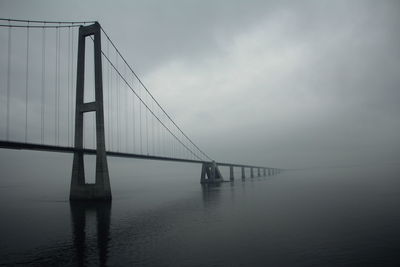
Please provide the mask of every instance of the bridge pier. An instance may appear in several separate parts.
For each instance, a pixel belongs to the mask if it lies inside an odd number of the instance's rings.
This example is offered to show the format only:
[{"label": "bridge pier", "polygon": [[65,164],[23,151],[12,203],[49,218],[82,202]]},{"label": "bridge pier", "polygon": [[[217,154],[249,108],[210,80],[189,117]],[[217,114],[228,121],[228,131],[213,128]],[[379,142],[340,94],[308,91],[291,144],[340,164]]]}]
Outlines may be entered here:
[{"label": "bridge pier", "polygon": [[263,168],[263,175],[265,178],[266,174],[266,168]]},{"label": "bridge pier", "polygon": [[262,176],[260,174],[260,168],[256,168],[258,169],[258,177]]},{"label": "bridge pier", "polygon": [[245,168],[243,167],[241,167],[241,172],[242,176],[241,174],[243,180],[244,178],[245,180]]},{"label": "bridge pier", "polygon": [[[100,25],[97,23],[87,26],[82,26],[79,28],[77,73],[76,97],[75,120],[75,142],[74,146],[75,150],[74,154],[71,179],[70,196],[70,200],[100,200],[111,201],[111,191],[105,145],[104,122],[103,96],[102,79],[101,45],[100,34]],[[85,182],[83,143],[83,118],[85,112],[95,112],[96,126],[96,171],[94,184],[89,184]],[[94,58],[95,80],[95,102],[84,103],[85,54],[85,38],[94,34]]]},{"label": "bridge pier", "polygon": [[218,183],[223,182],[223,178],[219,169],[215,161],[210,162],[212,163],[204,163],[202,164],[201,181],[200,181],[202,184],[207,183]]},{"label": "bridge pier", "polygon": [[234,171],[233,166],[230,166],[230,181],[233,181],[234,179]]},{"label": "bridge pier", "polygon": [[268,176],[271,176],[271,168],[268,168]]},{"label": "bridge pier", "polygon": [[250,167],[251,177],[251,178],[255,178],[254,177],[253,167]]}]

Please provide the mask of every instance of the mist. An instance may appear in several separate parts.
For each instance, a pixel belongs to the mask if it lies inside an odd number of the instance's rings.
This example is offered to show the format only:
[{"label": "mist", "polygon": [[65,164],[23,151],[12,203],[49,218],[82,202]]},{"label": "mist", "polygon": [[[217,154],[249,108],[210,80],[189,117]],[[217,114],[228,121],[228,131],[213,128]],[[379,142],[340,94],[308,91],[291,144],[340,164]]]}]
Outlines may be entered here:
[{"label": "mist", "polygon": [[396,1],[304,1],[300,3],[259,1],[234,2],[212,1],[177,1],[173,3],[122,1],[117,4],[107,2],[73,1],[64,2],[44,1],[35,2],[1,1],[1,17],[37,19],[98,20],[110,34],[128,61],[140,75],[149,89],[187,134],[217,161],[258,164],[288,168],[397,162],[400,146],[397,135],[400,129],[399,110],[400,54],[398,33],[400,4]]}]

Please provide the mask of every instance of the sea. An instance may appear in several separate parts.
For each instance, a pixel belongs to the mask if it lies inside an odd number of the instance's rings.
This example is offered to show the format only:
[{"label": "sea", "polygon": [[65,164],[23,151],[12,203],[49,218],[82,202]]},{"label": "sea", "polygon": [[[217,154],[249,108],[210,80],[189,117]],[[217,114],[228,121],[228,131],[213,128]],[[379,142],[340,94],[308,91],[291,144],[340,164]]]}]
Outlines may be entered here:
[{"label": "sea", "polygon": [[[197,164],[181,163],[136,159],[108,158],[113,198],[111,203],[70,203],[68,199],[73,155],[30,151],[2,150],[0,154],[0,266],[252,266],[400,266],[400,164],[395,163],[286,169],[277,175],[251,178],[241,179],[240,169],[235,170],[235,178],[233,182],[201,186],[200,181],[201,166]],[[88,183],[94,179],[94,158],[90,156],[85,158]],[[229,169],[221,167],[223,177],[229,177]]]}]

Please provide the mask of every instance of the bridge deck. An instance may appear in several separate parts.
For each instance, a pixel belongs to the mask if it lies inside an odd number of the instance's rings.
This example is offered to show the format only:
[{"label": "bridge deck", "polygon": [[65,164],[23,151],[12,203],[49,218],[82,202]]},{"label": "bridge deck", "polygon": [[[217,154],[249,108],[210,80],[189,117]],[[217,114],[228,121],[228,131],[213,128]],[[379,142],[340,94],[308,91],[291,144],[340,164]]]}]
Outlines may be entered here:
[{"label": "bridge deck", "polygon": [[[27,143],[8,141],[0,141],[0,148],[8,149],[23,150],[27,150],[46,151],[51,152],[72,153],[80,151],[83,151],[83,153],[91,155],[96,155],[96,149],[77,149],[73,147],[61,146],[48,145]],[[211,162],[198,160],[178,158],[149,155],[147,155],[121,152],[107,151],[107,155],[113,157],[118,157],[133,158],[153,160],[170,161],[177,162],[196,163],[198,164],[209,163]],[[259,166],[246,165],[240,164],[230,163],[216,162],[216,164],[220,166],[254,168],[265,168],[269,169],[271,167]]]}]

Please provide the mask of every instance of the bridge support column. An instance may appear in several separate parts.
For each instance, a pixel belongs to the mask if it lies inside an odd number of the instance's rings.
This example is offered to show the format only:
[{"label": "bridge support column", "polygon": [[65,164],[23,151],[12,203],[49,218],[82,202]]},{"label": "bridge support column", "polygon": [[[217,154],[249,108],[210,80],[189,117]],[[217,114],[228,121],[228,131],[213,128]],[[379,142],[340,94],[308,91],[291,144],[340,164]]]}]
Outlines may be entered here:
[{"label": "bridge support column", "polygon": [[254,177],[253,167],[250,167],[251,174],[251,178],[255,178]]},{"label": "bridge support column", "polygon": [[271,168],[268,168],[268,176],[271,176]]},{"label": "bridge support column", "polygon": [[[75,142],[74,146],[75,150],[74,154],[72,170],[70,194],[70,200],[111,200],[111,191],[105,145],[104,122],[103,97],[102,78],[101,46],[100,25],[97,23],[87,26],[83,26],[79,27],[78,47],[77,76],[76,93],[75,126]],[[84,162],[83,143],[83,117],[85,112],[95,112],[96,126],[96,171],[94,184],[87,184],[85,181]],[[92,35],[94,36],[94,61],[95,83],[95,102],[84,103],[85,53],[85,38]]]},{"label": "bridge support column", "polygon": [[263,176],[266,176],[266,168],[263,168]]},{"label": "bridge support column", "polygon": [[203,163],[202,167],[201,178],[201,183],[216,183],[223,182],[223,178],[217,165],[215,162],[216,161],[213,161],[209,163]]},{"label": "bridge support column", "polygon": [[230,181],[233,181],[234,179],[234,171],[233,166],[230,166]]},{"label": "bridge support column", "polygon": [[241,168],[242,179],[245,179],[245,169],[246,168],[242,167]]},{"label": "bridge support column", "polygon": [[262,176],[260,174],[260,168],[256,168],[258,169],[258,177]]}]

